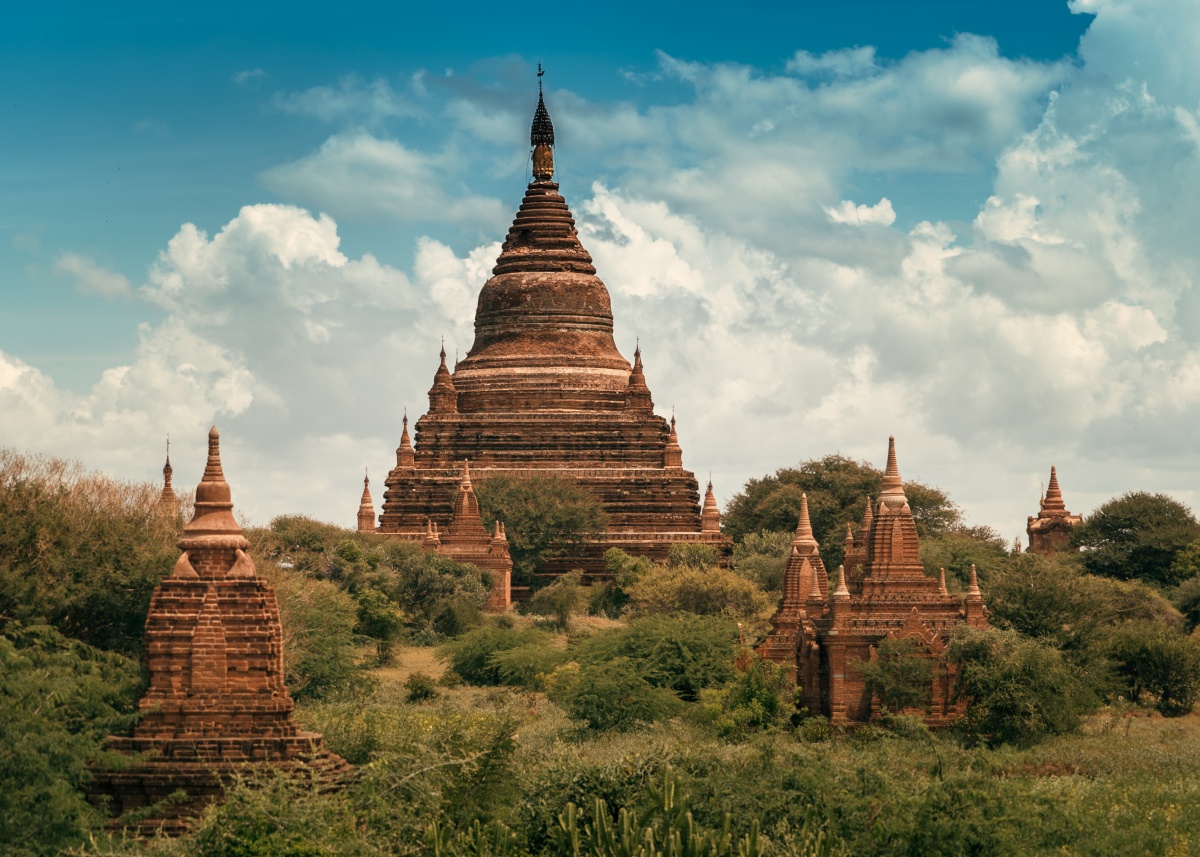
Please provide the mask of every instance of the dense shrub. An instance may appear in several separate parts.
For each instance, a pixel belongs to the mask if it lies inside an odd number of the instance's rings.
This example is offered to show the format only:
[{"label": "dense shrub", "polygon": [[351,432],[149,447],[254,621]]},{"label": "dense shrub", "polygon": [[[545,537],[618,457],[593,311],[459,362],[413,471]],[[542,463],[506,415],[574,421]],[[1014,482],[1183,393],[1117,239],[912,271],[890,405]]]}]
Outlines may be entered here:
[{"label": "dense shrub", "polygon": [[732,664],[737,631],[733,622],[698,616],[648,617],[635,620],[625,628],[601,633],[580,641],[570,654],[586,667],[620,658],[627,658],[652,685],[674,691],[684,700],[696,700],[701,689],[722,685],[733,676]]},{"label": "dense shrub", "polygon": [[0,615],[29,624],[47,624],[91,645],[136,657],[142,652],[145,619],[153,589],[171,570],[180,553],[175,546],[183,521],[158,509],[159,486],[123,483],[103,475],[84,471],[80,465],[51,458],[24,455],[0,448]]},{"label": "dense shrub", "polygon": [[393,601],[380,591],[366,588],[358,593],[357,602],[355,633],[369,638],[375,641],[378,661],[382,664],[390,662],[392,643],[405,624],[404,617]]},{"label": "dense shrub", "polygon": [[630,608],[637,613],[646,614],[690,613],[707,616],[719,616],[734,619],[753,620],[772,606],[765,593],[749,580],[728,569],[717,567],[700,569],[684,565],[677,566],[657,565],[629,588]]},{"label": "dense shrub", "polygon": [[727,736],[785,725],[795,712],[794,697],[795,685],[783,668],[754,655],[748,665],[720,694],[721,711],[715,722],[718,734]]},{"label": "dense shrub", "polygon": [[910,708],[927,708],[930,702],[935,665],[926,648],[916,640],[909,638],[884,638],[876,647],[875,658],[868,661],[860,661],[854,666],[867,682],[883,707],[894,712]]},{"label": "dense shrub", "polygon": [[635,557],[617,548],[609,548],[605,554],[605,569],[610,578],[609,582],[594,586],[591,600],[589,604],[589,613],[617,618],[624,612],[630,600],[629,591],[641,578],[652,571],[654,566],[651,560],[645,557]]},{"label": "dense shrub", "polygon": [[565,631],[568,627],[571,615],[581,610],[586,605],[588,598],[587,592],[581,584],[582,572],[573,571],[560,576],[548,585],[536,591],[528,603],[527,611],[534,614],[551,617],[558,628]]},{"label": "dense shrub", "polygon": [[440,695],[435,680],[426,674],[419,672],[415,672],[406,679],[404,685],[406,693],[406,701],[418,703],[435,699]]},{"label": "dense shrub", "polygon": [[1158,623],[1144,622],[1131,622],[1122,627],[1113,637],[1112,652],[1131,699],[1139,703],[1147,693],[1155,697],[1155,707],[1166,716],[1181,716],[1192,712],[1200,691],[1200,640],[1193,636],[1185,636]]},{"label": "dense shrub", "polygon": [[955,633],[947,649],[946,658],[957,665],[958,674],[954,690],[956,699],[964,697],[969,701],[964,726],[970,734],[992,744],[1010,743],[1027,744],[1048,735],[1063,734],[1077,729],[1082,716],[1095,710],[1100,705],[1097,695],[1059,651],[1043,642],[1025,637],[1016,632],[993,629],[979,630],[961,626]]},{"label": "dense shrub", "polygon": [[275,589],[279,605],[283,631],[285,680],[293,696],[298,700],[328,699],[361,691],[371,684],[364,665],[358,662],[359,641],[354,632],[358,619],[358,607],[354,599],[330,582],[311,578],[292,570],[282,569],[270,562],[260,562],[257,570]]},{"label": "dense shrub", "polygon": [[81,842],[86,832],[99,826],[103,819],[85,801],[82,788],[89,778],[88,764],[118,765],[119,759],[101,748],[105,734],[126,731],[133,725],[132,708],[143,684],[138,664],[117,654],[105,652],[68,638],[47,627],[23,627],[11,622],[0,630],[0,853],[7,855],[48,855]]},{"label": "dense shrub", "polygon": [[734,547],[733,562],[736,571],[757,585],[770,596],[777,597],[782,593],[783,576],[788,560],[793,533],[789,531],[763,531],[749,533]]},{"label": "dense shrub", "polygon": [[669,549],[666,564],[672,567],[680,567],[698,570],[705,570],[717,564],[720,559],[720,553],[714,546],[701,543],[689,543],[685,542],[672,545]]},{"label": "dense shrub", "polygon": [[[495,656],[501,653],[524,647],[539,649],[549,649],[550,638],[548,634],[532,629],[504,628],[487,626],[475,629],[443,645],[439,650],[439,655],[448,660],[451,669],[467,683],[475,685],[500,685],[506,683],[501,664]],[[510,676],[520,672],[516,667],[510,666]]]},{"label": "dense shrub", "polygon": [[680,704],[677,697],[669,691],[651,684],[644,676],[641,665],[624,656],[592,665],[580,671],[576,681],[563,690],[558,699],[572,718],[595,730],[625,730],[641,723],[653,722],[670,716],[678,710]]}]

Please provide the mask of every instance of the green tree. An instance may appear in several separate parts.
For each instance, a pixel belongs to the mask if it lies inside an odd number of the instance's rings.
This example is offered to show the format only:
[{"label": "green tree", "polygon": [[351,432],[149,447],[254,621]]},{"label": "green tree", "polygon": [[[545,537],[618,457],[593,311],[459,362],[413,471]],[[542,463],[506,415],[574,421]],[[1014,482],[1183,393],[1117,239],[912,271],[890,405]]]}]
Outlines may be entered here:
[{"label": "green tree", "polygon": [[981,580],[987,580],[988,572],[1009,555],[1004,541],[990,527],[962,528],[923,539],[920,543],[920,557],[927,573],[936,578],[941,568],[946,569],[948,582],[956,580],[964,587],[967,583],[971,566],[975,565],[979,571]]},{"label": "green tree", "polygon": [[609,548],[605,554],[605,567],[609,580],[594,587],[589,612],[614,618],[619,617],[629,603],[629,591],[637,581],[654,569],[651,559],[641,556],[635,557],[617,548]]},{"label": "green tree", "polygon": [[143,683],[138,663],[70,639],[46,626],[24,627],[12,622],[0,628],[0,784],[0,853],[17,856],[58,854],[60,850],[82,844],[87,832],[98,828],[104,819],[84,799],[83,787],[90,779],[89,764],[118,765],[116,754],[104,752],[102,743],[106,733],[127,731],[133,724],[132,710]]},{"label": "green tree", "polygon": [[[796,467],[778,469],[775,474],[751,479],[730,500],[722,517],[723,530],[738,542],[753,532],[793,532],[797,524],[802,493],[807,493],[813,530],[821,546],[822,559],[827,567],[834,568],[842,562],[847,523],[857,526],[864,514],[866,496],[877,497],[884,473],[871,465],[838,454],[799,463]],[[910,481],[904,487],[922,539],[954,530],[962,525],[961,513],[943,491]]]},{"label": "green tree", "polygon": [[878,697],[882,706],[893,712],[898,712],[908,708],[926,708],[930,703],[935,664],[927,649],[916,640],[909,638],[899,639],[885,638],[877,644],[874,660],[859,661],[855,667]]},{"label": "green tree", "polygon": [[496,520],[504,521],[514,567],[514,580],[527,582],[535,575],[545,573],[549,560],[579,556],[586,536],[607,529],[607,519],[599,501],[571,479],[554,476],[512,477],[493,475],[474,484],[484,522],[490,528]]},{"label": "green tree", "polygon": [[1095,710],[1100,702],[1098,695],[1057,648],[1014,632],[996,629],[974,629],[961,625],[954,633],[945,655],[947,661],[956,664],[958,672],[954,690],[955,697],[968,699],[965,727],[968,733],[991,744],[1029,744],[1047,736],[1067,733],[1077,729],[1082,716]]},{"label": "green tree", "polygon": [[373,589],[366,589],[358,592],[356,613],[357,617],[356,633],[373,639],[376,643],[377,657],[380,664],[385,664],[391,661],[391,650],[393,642],[405,624],[405,618],[394,602],[383,593]]},{"label": "green tree", "polygon": [[551,636],[539,630],[485,626],[466,633],[440,647],[439,655],[448,661],[451,668],[467,683],[480,686],[510,683],[519,685],[519,681],[506,682],[502,662],[497,660],[496,655],[523,647],[550,649]]},{"label": "green tree", "polygon": [[1179,584],[1182,579],[1178,575],[1191,573],[1190,567],[1175,566],[1176,558],[1200,537],[1200,524],[1188,507],[1166,495],[1143,492],[1131,492],[1104,503],[1072,532],[1073,543],[1081,548],[1085,566],[1089,573],[1124,580],[1139,580],[1162,586]]},{"label": "green tree", "polygon": [[1113,639],[1112,652],[1131,699],[1140,703],[1147,692],[1155,697],[1155,707],[1166,716],[1182,716],[1192,712],[1200,691],[1200,638],[1183,635],[1159,623],[1149,622],[1131,622],[1122,627]]},{"label": "green tree", "polygon": [[719,734],[729,735],[784,725],[795,710],[792,699],[795,686],[784,669],[755,655],[751,657],[748,666],[722,691],[720,700],[721,714],[715,723]]},{"label": "green tree", "polygon": [[764,530],[746,535],[735,545],[733,555],[734,569],[740,574],[755,583],[769,595],[773,597],[781,594],[784,575],[790,552],[790,545],[794,534],[790,531],[775,531]]},{"label": "green tree", "polygon": [[528,603],[528,611],[538,615],[553,617],[554,624],[561,630],[567,630],[571,615],[583,608],[588,599],[587,592],[581,584],[582,575],[581,571],[573,571],[560,576],[548,585],[536,591]]}]

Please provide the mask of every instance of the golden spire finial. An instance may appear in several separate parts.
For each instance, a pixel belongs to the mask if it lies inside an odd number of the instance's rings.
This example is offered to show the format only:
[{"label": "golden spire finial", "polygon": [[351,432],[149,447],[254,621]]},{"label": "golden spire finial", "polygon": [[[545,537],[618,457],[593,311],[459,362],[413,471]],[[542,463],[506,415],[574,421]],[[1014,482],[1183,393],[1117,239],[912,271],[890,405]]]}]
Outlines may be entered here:
[{"label": "golden spire finial", "polygon": [[531,128],[532,166],[534,181],[548,181],[553,178],[554,166],[552,149],[555,143],[553,124],[544,103],[541,78],[545,73],[539,62],[538,70],[539,98]]}]

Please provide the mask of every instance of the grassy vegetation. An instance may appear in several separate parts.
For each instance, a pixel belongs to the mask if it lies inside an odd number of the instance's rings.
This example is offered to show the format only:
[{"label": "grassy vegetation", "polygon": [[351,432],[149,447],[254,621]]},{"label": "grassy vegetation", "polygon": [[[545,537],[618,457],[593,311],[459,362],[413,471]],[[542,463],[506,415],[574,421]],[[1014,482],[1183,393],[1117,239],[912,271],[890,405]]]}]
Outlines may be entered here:
[{"label": "grassy vegetation", "polygon": [[[0,848],[4,854],[173,855],[714,855],[1200,854],[1200,715],[1190,713],[1200,688],[1199,587],[1192,576],[1173,590],[1145,580],[1093,576],[1079,559],[1003,555],[990,535],[959,527],[952,513],[930,557],[953,568],[976,562],[995,628],[958,634],[950,646],[971,704],[961,728],[932,734],[919,720],[898,715],[846,734],[797,706],[795,690],[776,668],[748,654],[771,609],[789,533],[749,524],[733,570],[717,571],[703,552],[679,552],[660,565],[612,551],[606,559],[613,581],[588,591],[573,577],[545,590],[529,615],[483,616],[489,581],[474,568],[298,516],[248,532],[257,566],[279,592],[288,681],[302,726],[324,733],[327,745],[358,767],[339,791],[321,791],[261,772],[234,787],[183,839],[138,842],[102,833],[103,819],[81,799],[89,765],[117,764],[101,749],[104,733],[129,728],[143,679],[137,661],[148,593],[172,566],[179,523],[156,516],[154,486],[125,486],[61,463],[4,453],[0,465]],[[904,646],[883,647],[873,685],[900,710],[923,682]],[[944,496],[929,508],[954,511]]]}]

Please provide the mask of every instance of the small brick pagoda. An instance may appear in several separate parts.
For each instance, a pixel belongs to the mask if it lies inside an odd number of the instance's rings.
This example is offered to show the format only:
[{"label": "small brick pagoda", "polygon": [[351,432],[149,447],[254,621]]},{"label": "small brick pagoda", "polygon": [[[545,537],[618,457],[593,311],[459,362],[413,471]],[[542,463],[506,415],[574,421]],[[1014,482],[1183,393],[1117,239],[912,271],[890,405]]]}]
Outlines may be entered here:
[{"label": "small brick pagoda", "polygon": [[1082,523],[1083,518],[1079,515],[1072,515],[1066,508],[1057,477],[1056,469],[1052,464],[1049,484],[1044,497],[1040,501],[1040,508],[1037,516],[1029,516],[1027,525],[1028,551],[1035,554],[1048,555],[1060,552],[1078,550],[1071,545],[1071,534],[1075,527]]},{"label": "small brick pagoda", "polygon": [[182,552],[171,574],[154,591],[145,624],[149,688],[137,706],[143,715],[131,737],[109,737],[109,749],[148,757],[121,771],[95,771],[89,798],[118,816],[156,804],[180,789],[188,795],[186,801],[161,805],[137,825],[142,832],[181,832],[204,805],[220,797],[226,784],[249,765],[267,765],[331,781],[350,768],[345,761],[323,749],[320,734],[300,731],[290,717],[294,704],[284,684],[282,627],[274,589],[258,576],[246,549],[250,547],[232,513],[231,491],[222,471],[216,427],[210,431],[207,466],[195,494],[195,513],[178,545]]},{"label": "small brick pagoda", "polygon": [[415,422],[415,449],[405,419],[395,466],[388,475],[377,533],[426,542],[428,531],[450,527],[459,497],[461,463],[469,458],[477,480],[493,476],[557,476],[570,478],[599,500],[608,518],[608,531],[591,536],[584,557],[568,561],[592,575],[604,572],[603,552],[612,547],[663,560],[673,544],[700,542],[728,555],[732,542],[721,534],[715,499],[709,490],[702,516],[697,478],[684,468],[675,422],[656,415],[638,347],[632,365],[616,350],[609,294],[578,237],[573,218],[554,180],[554,129],[540,92],[531,130],[533,176],[495,266],[478,299],[474,343],[465,358],[448,368],[444,346],[429,394],[429,411]]},{"label": "small brick pagoda", "polygon": [[172,481],[173,471],[169,456],[169,438],[167,446],[166,460],[162,471],[164,482],[157,506],[159,513],[166,516],[178,517],[180,513],[180,501],[173,488]]},{"label": "small brick pagoda", "polygon": [[986,611],[973,568],[964,599],[947,593],[944,570],[938,580],[927,576],[920,560],[917,530],[897,467],[894,439],[889,439],[888,459],[881,493],[873,505],[869,501],[863,524],[856,535],[848,532],[846,559],[838,574],[835,587],[830,591],[808,519],[807,498],[802,498],[800,521],[785,575],[784,591],[778,611],[771,620],[772,632],[758,650],[764,658],[786,665],[794,664],[806,707],[840,725],[870,722],[881,714],[878,700],[854,665],[875,658],[875,646],[885,638],[913,639],[937,663],[928,705],[921,713],[930,725],[945,725],[965,712],[965,701],[951,702],[954,668],[942,659],[949,633],[962,622],[977,628],[987,627]]}]

